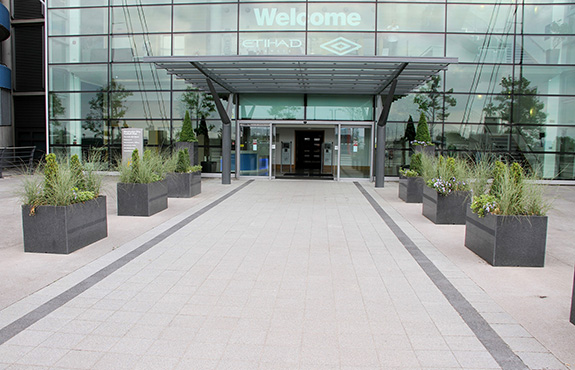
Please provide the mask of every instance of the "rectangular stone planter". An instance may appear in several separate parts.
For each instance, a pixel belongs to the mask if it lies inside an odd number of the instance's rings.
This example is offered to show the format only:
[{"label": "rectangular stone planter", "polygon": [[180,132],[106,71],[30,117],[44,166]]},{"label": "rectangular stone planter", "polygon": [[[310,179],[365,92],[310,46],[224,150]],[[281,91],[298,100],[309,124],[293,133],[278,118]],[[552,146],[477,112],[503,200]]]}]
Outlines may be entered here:
[{"label": "rectangular stone planter", "polygon": [[166,180],[168,187],[168,198],[187,198],[192,197],[201,193],[201,172],[197,172],[189,173],[170,173],[166,175]]},{"label": "rectangular stone planter", "polygon": [[423,193],[424,181],[422,177],[400,177],[399,182],[399,198],[403,200],[407,203],[422,203]]},{"label": "rectangular stone planter", "polygon": [[547,228],[548,220],[547,216],[507,216],[487,214],[484,218],[480,218],[468,208],[466,216],[466,225],[465,246],[493,266],[507,266],[540,267],[544,266],[546,246]]},{"label": "rectangular stone planter", "polygon": [[466,212],[470,202],[470,192],[466,191],[456,191],[444,196],[428,186],[423,186],[423,199],[422,214],[436,224],[457,224],[464,225]]},{"label": "rectangular stone planter", "polygon": [[117,183],[117,197],[118,215],[123,216],[150,216],[161,211],[166,209],[168,205],[167,195],[168,191],[166,180],[146,184],[122,183]]},{"label": "rectangular stone planter", "polygon": [[198,143],[196,142],[175,142],[175,148],[176,152],[183,149],[187,148],[189,153],[190,162],[191,166],[199,165],[197,164],[199,163],[198,156]]},{"label": "rectangular stone planter", "polygon": [[35,208],[34,215],[30,215],[31,206],[27,205],[22,205],[23,235],[25,252],[68,254],[108,236],[106,197],[100,196],[92,200],[82,203],[77,203],[66,206],[39,206]]}]

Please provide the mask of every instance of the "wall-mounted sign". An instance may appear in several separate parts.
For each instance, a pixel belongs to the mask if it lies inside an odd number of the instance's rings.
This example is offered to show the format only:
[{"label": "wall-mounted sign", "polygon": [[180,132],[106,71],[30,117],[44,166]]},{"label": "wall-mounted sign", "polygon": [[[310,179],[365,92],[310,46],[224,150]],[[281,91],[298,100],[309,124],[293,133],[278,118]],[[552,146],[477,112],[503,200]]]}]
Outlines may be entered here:
[{"label": "wall-mounted sign", "polygon": [[256,20],[257,26],[305,26],[307,24],[315,26],[349,26],[356,27],[361,25],[361,15],[356,12],[313,12],[308,15],[304,12],[298,12],[298,8],[292,8],[287,12],[278,11],[278,8],[254,8],[254,13]]}]

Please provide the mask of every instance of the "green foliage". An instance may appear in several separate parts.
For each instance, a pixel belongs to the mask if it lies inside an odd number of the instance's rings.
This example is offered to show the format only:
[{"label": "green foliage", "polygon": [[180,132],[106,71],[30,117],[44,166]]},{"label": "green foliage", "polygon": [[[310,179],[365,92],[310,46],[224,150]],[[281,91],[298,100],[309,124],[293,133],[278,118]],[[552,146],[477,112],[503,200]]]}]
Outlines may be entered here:
[{"label": "green foliage", "polygon": [[192,120],[191,122],[189,111],[186,110],[185,117],[184,119],[182,128],[178,136],[178,141],[185,142],[197,142],[197,139],[194,133],[194,131],[192,127]]},{"label": "green foliage", "polygon": [[[427,185],[442,194],[446,195],[454,191],[465,191],[470,190],[469,182],[470,172],[469,165],[466,160],[460,158],[446,157],[440,156],[436,159],[423,156],[422,161],[423,167],[428,166],[432,168],[421,171],[426,173],[424,177]],[[431,164],[426,164],[426,160],[431,160]]]},{"label": "green foliage", "polygon": [[194,173],[195,172],[201,172],[202,168],[202,166],[200,165],[195,165],[190,168],[190,172]]},{"label": "green foliage", "polygon": [[23,182],[23,190],[21,194],[22,202],[32,206],[32,214],[37,206],[45,205],[64,206],[93,199],[99,195],[101,184],[101,177],[93,169],[97,167],[94,163],[87,169],[81,164],[77,155],[73,156],[69,161],[59,161],[53,153],[45,156],[45,162],[38,167],[33,174],[26,177]]},{"label": "green foliage", "polygon": [[165,159],[158,153],[148,149],[144,151],[144,154],[141,159],[137,149],[132,152],[131,161],[125,164],[121,163],[117,166],[120,173],[120,182],[125,183],[150,183],[163,180],[165,177],[166,172]]},{"label": "green foliage", "polygon": [[479,160],[474,162],[471,158],[468,159],[469,163],[469,183],[470,189],[474,195],[481,195],[487,192],[489,185],[489,181],[492,177],[494,166],[494,160],[487,156]]},{"label": "green foliage", "polygon": [[449,115],[448,111],[449,107],[454,107],[457,103],[456,99],[451,96],[453,92],[453,88],[450,89],[444,92],[441,86],[441,75],[435,75],[418,91],[420,92],[414,96],[414,103],[418,105],[418,111],[425,114],[432,122],[443,121],[447,119]]},{"label": "green foliage", "polygon": [[408,142],[412,142],[416,137],[416,131],[413,119],[411,115],[410,115],[408,119],[404,135],[404,139]]},{"label": "green foliage", "polygon": [[415,138],[416,143],[424,143],[423,145],[427,144],[431,144],[431,136],[429,130],[428,123],[427,125],[427,120],[423,111],[420,115]]},{"label": "green foliage", "polygon": [[406,177],[418,177],[419,175],[419,173],[418,172],[411,169],[400,169],[399,171],[401,175],[405,176]]},{"label": "green foliage", "polygon": [[410,166],[410,170],[411,170],[419,174],[421,173],[422,169],[422,158],[423,154],[421,153],[416,153],[411,156]]},{"label": "green foliage", "polygon": [[493,213],[497,208],[497,200],[494,195],[486,194],[482,194],[478,196],[474,196],[471,204],[471,208],[473,212],[477,214],[480,218],[484,217],[486,213]]},{"label": "green foliage", "polygon": [[183,148],[185,149],[178,151],[177,156],[177,161],[176,165],[175,172],[180,173],[185,173],[190,172],[191,167],[189,155],[189,152],[187,148]]}]

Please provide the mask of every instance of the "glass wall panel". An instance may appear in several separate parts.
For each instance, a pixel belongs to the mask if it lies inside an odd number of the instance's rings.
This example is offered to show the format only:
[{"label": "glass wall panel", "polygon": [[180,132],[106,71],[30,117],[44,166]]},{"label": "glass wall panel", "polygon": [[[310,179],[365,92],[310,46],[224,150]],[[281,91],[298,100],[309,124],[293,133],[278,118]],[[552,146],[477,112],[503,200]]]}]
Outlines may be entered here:
[{"label": "glass wall panel", "polygon": [[108,0],[51,0],[46,2],[49,8],[68,7],[84,7],[91,6],[89,7],[96,6],[108,6]]},{"label": "glass wall panel", "polygon": [[[170,122],[167,120],[122,120],[122,127],[139,128],[144,128],[144,145],[153,147],[162,146],[166,146],[170,144]],[[120,131],[120,135],[119,136],[114,133],[114,143],[120,143],[122,142],[117,140],[121,138],[121,130],[117,129],[113,131]]]},{"label": "glass wall panel", "polygon": [[106,85],[108,80],[108,64],[102,64],[100,65],[91,65],[88,67],[84,65],[62,65],[50,67],[50,91],[98,91]]},{"label": "glass wall panel", "polygon": [[201,33],[199,34],[174,34],[174,48],[173,55],[176,56],[203,55],[233,55],[237,54],[237,33]]},{"label": "glass wall panel", "polygon": [[519,49],[522,44],[523,46],[521,55],[518,51],[517,55],[523,57],[523,62],[527,64],[571,64],[575,63],[575,46],[569,37],[565,36],[535,36],[525,35],[527,36],[517,38],[517,44]]},{"label": "glass wall panel", "polygon": [[170,79],[171,79],[166,70],[156,68],[152,63],[138,63],[134,64],[130,63],[125,63],[121,64],[112,64],[112,76],[117,84],[127,90],[170,90]]},{"label": "glass wall panel", "polygon": [[538,94],[550,94],[575,95],[575,69],[571,66],[521,66],[516,69],[515,76],[521,76],[529,82],[529,88],[536,88]]},{"label": "glass wall panel", "polygon": [[121,109],[124,114],[120,117],[128,119],[135,118],[149,119],[166,118],[169,116],[170,108],[170,92],[152,92],[140,91],[142,92],[112,93],[112,99],[114,99],[114,107],[121,103],[121,108],[116,108],[117,110]]},{"label": "glass wall panel", "polygon": [[95,92],[89,93],[62,93],[50,93],[49,106],[49,113],[50,119],[61,119],[65,120],[70,119],[76,119],[78,120],[90,118],[91,106],[99,112],[99,117],[102,118],[102,107],[106,106],[106,96]]},{"label": "glass wall panel", "polygon": [[489,5],[483,4],[479,5],[461,4],[452,4],[447,7],[448,26],[446,31],[451,32],[480,33],[502,33],[513,32],[515,6],[498,5]]},{"label": "glass wall panel", "polygon": [[548,5],[544,6],[538,5],[525,5],[524,10],[524,15],[525,19],[524,26],[524,32],[530,34],[562,35],[574,33],[573,23],[575,20],[575,15],[573,12],[573,5]]},{"label": "glass wall panel", "polygon": [[308,30],[323,31],[335,30],[336,31],[371,31],[375,30],[375,4],[362,4],[360,7],[355,4],[337,3],[311,3],[308,7]]},{"label": "glass wall panel", "polygon": [[111,40],[112,44],[112,61],[133,61],[136,57],[151,56],[171,56],[171,40],[172,38],[170,34],[148,34],[146,35],[136,35],[112,36]]},{"label": "glass wall panel", "polygon": [[407,31],[442,32],[445,30],[445,5],[437,4],[413,4],[391,3],[378,3],[377,10],[378,14],[377,19],[377,30],[381,32],[386,31],[390,32]]},{"label": "glass wall panel", "polygon": [[371,128],[353,127],[348,127],[342,126],[341,130],[340,163],[340,178],[368,178],[370,173],[371,153]]},{"label": "glass wall panel", "polygon": [[49,40],[49,63],[71,63],[94,62],[108,62],[108,45],[107,36],[90,36],[88,37],[51,37]]},{"label": "glass wall panel", "polygon": [[240,33],[240,46],[239,55],[301,55],[305,54],[306,47],[305,40],[305,33],[298,33],[294,32],[288,33],[275,32],[257,33],[249,32],[251,33]]},{"label": "glass wall panel", "polygon": [[375,55],[375,33],[310,33],[308,35],[308,50],[307,54],[313,55],[364,56],[371,56]]},{"label": "glass wall panel", "polygon": [[309,95],[307,99],[307,120],[323,120],[346,121],[373,121],[373,97],[369,96],[345,95],[338,96],[328,95]]},{"label": "glass wall panel", "polygon": [[[270,126],[242,126],[240,129],[240,175],[247,176],[269,176],[270,160],[269,156],[270,142]],[[235,162],[234,157],[231,162]]]},{"label": "glass wall panel", "polygon": [[378,33],[377,38],[378,50],[376,55],[387,56],[402,56],[425,57],[444,57],[444,36],[437,34],[420,34],[398,33]]},{"label": "glass wall panel", "polygon": [[135,7],[118,7],[112,8],[112,34],[123,33],[150,33],[171,32],[171,6],[137,6]]},{"label": "glass wall panel", "polygon": [[126,5],[136,5],[163,4],[171,4],[173,0],[110,0],[111,5],[119,5],[117,6]]},{"label": "glass wall panel", "polygon": [[281,119],[285,120],[289,119],[300,120],[304,119],[304,95],[284,95],[280,96],[274,95],[246,94],[240,95],[240,119]]},{"label": "glass wall panel", "polygon": [[104,34],[108,34],[108,13],[107,8],[91,8],[89,9],[55,9],[49,11],[49,35],[79,35]]},{"label": "glass wall panel", "polygon": [[508,151],[510,137],[508,129],[502,126],[483,124],[484,125],[466,124],[445,124],[443,134],[443,146],[444,154],[448,155],[452,155],[459,151],[470,151],[474,152],[479,151],[500,152],[504,152]]},{"label": "glass wall panel", "polygon": [[297,3],[289,3],[285,4],[277,3],[262,3],[252,4],[249,3],[245,4],[240,4],[239,23],[240,31],[252,30],[263,31],[304,31],[306,28],[307,18],[305,4]]},{"label": "glass wall panel", "polygon": [[488,35],[485,41],[485,35],[479,34],[466,34],[464,35],[447,35],[447,48],[446,52],[448,57],[455,57],[459,58],[459,62],[494,63],[512,63],[513,47],[513,37],[506,35]]},{"label": "glass wall panel", "polygon": [[215,4],[213,5],[200,5],[174,6],[174,32],[219,31],[233,31],[237,30],[237,5],[233,4]]},{"label": "glass wall panel", "polygon": [[496,124],[509,122],[509,111],[502,109],[496,109],[495,107],[499,106],[500,99],[504,97],[495,95],[473,94],[452,94],[456,102],[455,106],[449,108],[450,115],[447,119],[448,122],[481,123]]},{"label": "glass wall panel", "polygon": [[500,91],[500,82],[503,77],[511,75],[513,67],[499,64],[481,64],[477,65],[463,64],[453,64],[449,66],[445,79],[446,90],[453,88],[456,93],[460,92],[481,94],[492,93],[496,93]]}]

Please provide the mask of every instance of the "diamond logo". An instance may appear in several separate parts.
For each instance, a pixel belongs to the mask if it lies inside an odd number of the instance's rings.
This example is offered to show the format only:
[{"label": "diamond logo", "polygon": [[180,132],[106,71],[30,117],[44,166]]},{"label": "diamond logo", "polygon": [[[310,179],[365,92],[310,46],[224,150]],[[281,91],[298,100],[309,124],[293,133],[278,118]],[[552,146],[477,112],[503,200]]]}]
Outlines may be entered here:
[{"label": "diamond logo", "polygon": [[338,38],[320,45],[320,47],[328,51],[337,55],[342,56],[348,54],[361,48],[362,46],[354,42],[349,40],[342,37],[338,37]]}]

